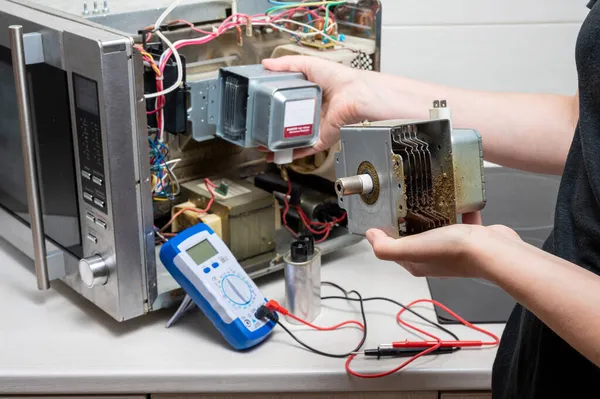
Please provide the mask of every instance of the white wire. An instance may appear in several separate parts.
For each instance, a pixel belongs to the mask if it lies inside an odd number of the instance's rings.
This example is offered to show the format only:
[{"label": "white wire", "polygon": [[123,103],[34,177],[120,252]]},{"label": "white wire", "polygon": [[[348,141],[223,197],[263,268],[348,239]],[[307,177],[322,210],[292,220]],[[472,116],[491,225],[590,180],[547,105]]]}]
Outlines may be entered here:
[{"label": "white wire", "polygon": [[[313,26],[297,21],[289,19],[277,19],[276,23],[282,22],[295,24],[302,27],[315,31],[311,33],[297,32],[292,33],[297,36],[314,36],[325,33],[324,32],[324,31],[317,28]],[[337,26],[337,22],[333,24],[329,25],[328,30],[333,27]],[[279,27],[276,29],[280,29]],[[324,36],[328,36],[327,34]],[[272,22],[271,25],[273,24]]]},{"label": "white wire", "polygon": [[156,31],[157,36],[169,47],[176,62],[177,66],[177,74],[178,76],[176,82],[172,86],[167,89],[155,93],[147,94],[144,97],[147,99],[156,98],[170,93],[178,88],[181,84],[183,80],[183,69],[182,65],[181,58],[178,51],[171,41],[165,37],[161,31]]},{"label": "white wire", "polygon": [[178,159],[171,160],[166,162],[167,165],[171,165],[170,166],[173,170],[177,165],[178,163],[182,161],[182,158],[176,158]]},{"label": "white wire", "polygon": [[161,14],[155,23],[154,26],[155,29],[160,29],[160,27],[168,15],[180,4],[182,0],[175,0],[166,10]]},{"label": "white wire", "polygon": [[[180,55],[175,45],[164,36],[160,30],[156,30],[156,34],[170,49],[177,65],[177,80],[172,86],[159,92],[144,94],[145,99],[157,98],[170,93],[179,88],[183,80],[183,69]],[[347,47],[345,44],[313,26],[289,19],[279,19],[277,22],[291,23],[308,29],[314,32],[308,33],[293,31],[271,22],[265,21],[255,22],[256,24],[267,25],[284,32],[297,36],[305,38],[321,35],[334,43]],[[164,20],[182,0],[175,0],[158,19],[155,24],[155,28],[159,28]],[[164,130],[164,113],[161,109],[161,125],[159,128],[159,141],[162,141],[162,134]],[[165,51],[161,57],[161,64],[167,52]],[[181,40],[175,43],[178,45],[187,40]],[[335,27],[336,23],[330,26]],[[199,40],[197,39],[188,39],[191,40]]]},{"label": "white wire", "polygon": [[[315,32],[309,33],[299,32],[290,30],[286,28],[273,23],[268,23],[268,25],[274,28],[293,35],[300,37],[311,37],[321,35],[331,41],[345,47],[349,47],[345,43],[338,40],[318,29],[312,26],[295,21],[291,20],[282,19],[277,21],[278,22],[282,21],[296,24],[310,29]],[[336,26],[334,24],[330,26]]]}]

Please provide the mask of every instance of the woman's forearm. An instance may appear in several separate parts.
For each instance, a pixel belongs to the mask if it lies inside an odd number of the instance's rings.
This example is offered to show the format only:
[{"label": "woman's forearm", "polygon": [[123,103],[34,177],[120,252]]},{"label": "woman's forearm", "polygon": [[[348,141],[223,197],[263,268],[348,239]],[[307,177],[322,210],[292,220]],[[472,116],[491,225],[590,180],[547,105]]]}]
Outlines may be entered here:
[{"label": "woman's forearm", "polygon": [[454,127],[477,129],[482,136],[486,160],[509,167],[540,173],[561,174],[564,167],[578,118],[578,109],[577,96],[567,96],[543,94],[528,94],[496,93],[459,89],[392,76],[381,74],[372,77],[379,82],[370,90],[376,90],[378,99],[376,107],[365,103],[362,109],[372,109],[375,116],[368,115],[372,119],[417,118],[428,118],[428,109],[432,106],[433,100],[446,100],[453,113]]},{"label": "woman's forearm", "polygon": [[523,242],[507,238],[503,240],[494,240],[493,244],[487,246],[485,252],[475,249],[476,253],[475,257],[485,271],[486,278],[497,284],[533,313],[549,327],[583,355],[598,366],[600,366],[600,296],[600,276],[545,252]]}]

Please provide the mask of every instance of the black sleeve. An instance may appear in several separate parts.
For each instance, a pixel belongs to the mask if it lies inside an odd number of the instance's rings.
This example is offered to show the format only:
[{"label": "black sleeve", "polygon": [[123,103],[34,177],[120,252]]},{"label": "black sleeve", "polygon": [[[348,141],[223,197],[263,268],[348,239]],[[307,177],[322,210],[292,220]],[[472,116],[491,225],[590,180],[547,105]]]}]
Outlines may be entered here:
[{"label": "black sleeve", "polygon": [[587,5],[588,8],[590,9],[594,6],[597,1],[598,0],[590,0]]}]

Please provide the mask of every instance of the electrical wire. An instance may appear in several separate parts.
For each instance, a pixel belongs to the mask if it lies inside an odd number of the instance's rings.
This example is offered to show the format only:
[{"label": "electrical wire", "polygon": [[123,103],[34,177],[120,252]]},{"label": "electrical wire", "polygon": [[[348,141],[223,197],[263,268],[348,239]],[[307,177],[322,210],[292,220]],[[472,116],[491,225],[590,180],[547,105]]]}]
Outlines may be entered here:
[{"label": "electrical wire", "polygon": [[287,199],[291,196],[292,190],[292,184],[290,179],[288,177],[287,182],[288,189],[285,195],[283,200],[284,202],[284,209],[282,217],[282,222],[285,228],[296,238],[298,237],[298,234],[288,225],[287,218],[290,208],[289,200]]},{"label": "electrical wire", "polygon": [[[406,306],[394,300],[387,298],[376,297],[370,298],[363,298],[361,294],[355,290],[347,291],[340,286],[331,282],[325,281],[320,284],[326,286],[330,286],[339,289],[345,296],[327,296],[320,298],[323,300],[334,299],[338,299],[359,302],[361,312],[361,316],[363,320],[362,324],[355,320],[346,321],[330,327],[320,327],[306,321],[292,314],[275,301],[269,301],[266,306],[272,311],[278,312],[318,331],[333,331],[347,325],[356,325],[363,330],[363,336],[359,344],[355,350],[349,353],[340,355],[328,353],[315,348],[307,344],[300,339],[283,324],[278,319],[276,322],[288,335],[303,347],[319,355],[336,358],[345,358],[353,355],[361,349],[366,341],[367,331],[367,320],[364,305],[365,302],[379,300],[391,302],[409,311],[428,323],[437,327],[447,333],[458,341],[459,339],[454,333]],[[353,293],[357,298],[350,297]]]},{"label": "electrical wire", "polygon": [[213,188],[216,188],[216,186],[210,179],[206,178],[205,181],[205,185],[208,192],[210,193],[211,197],[207,205],[204,209],[192,208],[187,207],[181,209],[173,215],[169,222],[158,231],[163,234],[173,223],[180,215],[187,211],[189,211],[197,213],[204,214],[208,213],[212,206],[215,200],[215,194]]},{"label": "electrical wire", "polygon": [[160,27],[168,15],[180,4],[182,0],[175,0],[167,7],[163,13],[159,16],[154,25],[155,29],[160,29]]},{"label": "electrical wire", "polygon": [[[489,342],[485,342],[479,341],[480,346],[494,346],[499,344],[499,338],[494,334],[476,326],[459,316],[444,305],[437,301],[428,299],[420,299],[412,302],[398,312],[396,318],[399,324],[418,332],[432,339],[434,341],[408,341],[391,343],[393,348],[411,347],[425,347],[429,346],[428,349],[422,351],[391,370],[381,373],[368,374],[355,371],[351,367],[351,363],[357,354],[353,354],[348,357],[345,364],[346,371],[350,374],[356,377],[368,379],[381,378],[391,375],[401,370],[419,358],[436,351],[443,346],[443,341],[438,337],[403,320],[401,316],[408,308],[421,303],[429,303],[442,308],[460,321],[463,325],[489,336],[494,340]],[[448,345],[449,346],[458,347],[465,342],[469,343],[469,341],[462,341],[458,340]],[[468,344],[466,346],[477,346]]]},{"label": "electrical wire", "polygon": [[[492,338],[493,341],[464,341],[467,342],[464,346],[494,346],[499,344],[500,340],[496,335],[484,329],[474,325],[460,316],[443,304],[435,300],[429,299],[420,299],[412,302],[405,308],[399,311],[397,315],[397,321],[402,324],[410,328],[423,334],[428,335],[428,333],[421,331],[416,327],[409,324],[405,321],[401,317],[404,312],[412,306],[423,303],[433,304],[435,306],[439,307],[457,319],[463,325],[475,331],[479,332]],[[446,343],[442,340],[442,345],[447,346],[458,346],[462,344],[460,342],[454,343],[455,342]],[[398,342],[393,343],[394,347],[400,347],[405,346],[406,342]],[[473,345],[474,342],[478,345]]]},{"label": "electrical wire", "polygon": [[[321,37],[324,43],[332,42],[350,50],[355,51],[344,44],[345,35],[335,36],[331,34],[336,31],[337,24],[330,8],[334,6],[346,3],[346,1],[331,1],[275,2],[282,3],[271,8],[263,15],[250,16],[245,14],[237,14],[236,0],[231,0],[233,13],[211,32],[196,28],[193,23],[180,19],[172,21],[166,24],[183,23],[204,37],[180,40],[173,44],[160,30],[168,16],[183,0],[176,0],[170,4],[158,18],[154,25],[145,28],[148,32],[148,40],[154,32],[167,47],[161,56],[157,66],[153,57],[142,48],[141,49],[144,60],[154,71],[156,76],[156,92],[144,94],[146,100],[155,99],[155,106],[153,111],[146,111],[148,115],[156,115],[158,129],[157,142],[163,143],[165,121],[164,108],[166,101],[165,95],[173,92],[179,88],[183,82],[184,73],[179,49],[186,46],[206,44],[223,34],[232,29],[237,29],[239,38],[243,40],[240,25],[253,26],[267,26],[279,31],[290,34],[298,44],[302,46],[302,39],[311,39],[317,37]],[[323,20],[319,14],[309,7],[317,7],[325,12],[323,29],[292,19],[296,12],[302,11],[313,17],[309,19],[312,24]],[[165,89],[163,80],[165,67],[172,56],[177,67],[177,78],[173,84]],[[295,32],[284,25],[294,25],[300,27]],[[329,235],[330,231],[324,230],[325,234]],[[328,24],[331,19],[332,24]]]},{"label": "electrical wire", "polygon": [[[419,299],[406,305],[389,298],[379,297],[363,298],[361,294],[356,291],[347,291],[339,285],[329,282],[322,282],[322,285],[336,288],[342,292],[345,296],[324,296],[321,300],[338,299],[359,302],[364,325],[363,338],[356,350],[344,356],[321,351],[305,343],[286,327],[273,312],[277,312],[292,318],[314,329],[321,331],[331,331],[350,324],[354,324],[360,326],[360,322],[353,320],[347,321],[331,327],[320,327],[307,322],[293,315],[275,301],[269,301],[265,306],[268,312],[257,311],[257,317],[265,316],[279,325],[293,339],[302,346],[312,352],[323,356],[341,358],[346,358],[345,368],[349,374],[362,378],[381,378],[395,373],[404,368],[419,358],[438,351],[443,346],[450,349],[441,353],[451,353],[458,350],[462,347],[487,346],[498,345],[499,339],[496,335],[484,329],[480,328],[465,320],[439,302],[428,299]],[[398,323],[406,327],[422,334],[432,339],[434,341],[405,341],[393,342],[390,346],[392,353],[404,353],[392,351],[413,348],[428,348],[418,353],[391,370],[381,373],[368,374],[357,372],[350,367],[352,360],[356,357],[366,340],[367,330],[367,322],[363,304],[369,301],[384,301],[399,305],[401,309],[396,316]],[[411,307],[422,303],[429,303],[440,307],[455,317],[468,327],[491,337],[493,341],[461,341],[454,333],[437,323],[414,311]],[[401,319],[404,312],[409,312],[453,337],[456,341],[444,341],[440,338]],[[354,294],[356,298],[349,295]],[[379,349],[374,351],[378,353]]]},{"label": "electrical wire", "polygon": [[[157,29],[156,34],[168,47],[172,55],[175,59],[176,64],[177,68],[177,77],[176,81],[173,85],[166,89],[153,93],[145,94],[145,99],[150,99],[164,96],[176,90],[181,84],[183,80],[183,68],[181,58],[177,49],[170,40],[165,37],[163,33]],[[161,74],[164,70],[164,67],[161,67]]]},{"label": "electrical wire", "polygon": [[[168,156],[168,148],[164,143],[148,138],[152,155],[150,161],[152,165],[151,170],[153,173],[152,177],[153,195],[155,200],[161,201],[167,199],[174,199],[174,197],[180,193],[180,186],[177,177],[172,169],[175,167],[180,160],[175,160],[167,162],[164,157]],[[164,181],[169,178],[169,185]],[[169,193],[169,188],[171,189]]]},{"label": "electrical wire", "polygon": [[[278,325],[293,339],[299,344],[308,350],[319,355],[332,358],[347,358],[361,349],[366,341],[367,335],[367,320],[362,297],[358,292],[353,290],[348,292],[348,294],[353,294],[357,296],[359,301],[362,320],[363,332],[362,337],[358,345],[350,352],[342,354],[335,354],[322,351],[307,344],[300,339],[291,331],[277,318],[273,320]],[[296,317],[295,320],[301,321],[304,324],[320,331],[332,331],[349,324],[356,324],[356,321],[350,321],[344,322],[332,327],[317,327]],[[274,301],[270,301],[266,306],[272,311],[277,311],[289,314],[285,309],[280,306],[269,307],[269,304],[273,305]]]},{"label": "electrical wire", "polygon": [[311,2],[293,3],[289,3],[272,7],[266,11],[265,15],[269,15],[269,14],[279,10],[301,6],[303,7],[324,6],[328,4],[333,5],[340,5],[345,3],[348,1],[319,1],[315,2]]},{"label": "electrical wire", "polygon": [[[388,302],[396,305],[408,311],[417,317],[431,325],[434,326],[452,337],[458,341],[459,339],[457,335],[448,329],[439,324],[432,320],[409,308],[401,303],[390,298],[380,297],[370,297],[368,298],[364,298],[362,302],[383,301]],[[354,298],[343,297],[339,296],[327,296],[321,298],[322,300],[335,299],[344,299],[350,301],[359,301]],[[323,284],[328,284],[334,286],[330,283],[323,282]]]}]

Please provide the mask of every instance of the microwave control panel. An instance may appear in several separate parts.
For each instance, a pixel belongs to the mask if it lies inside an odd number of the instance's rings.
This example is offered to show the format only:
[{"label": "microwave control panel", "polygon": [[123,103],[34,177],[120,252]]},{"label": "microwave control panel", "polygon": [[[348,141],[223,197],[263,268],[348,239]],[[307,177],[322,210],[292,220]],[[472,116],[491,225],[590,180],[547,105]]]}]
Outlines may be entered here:
[{"label": "microwave control panel", "polygon": [[73,73],[73,78],[75,94],[75,103],[76,125],[78,140],[81,182],[83,191],[82,195],[85,202],[107,215],[107,200],[104,167],[103,145],[102,140],[98,88],[97,82]]}]

